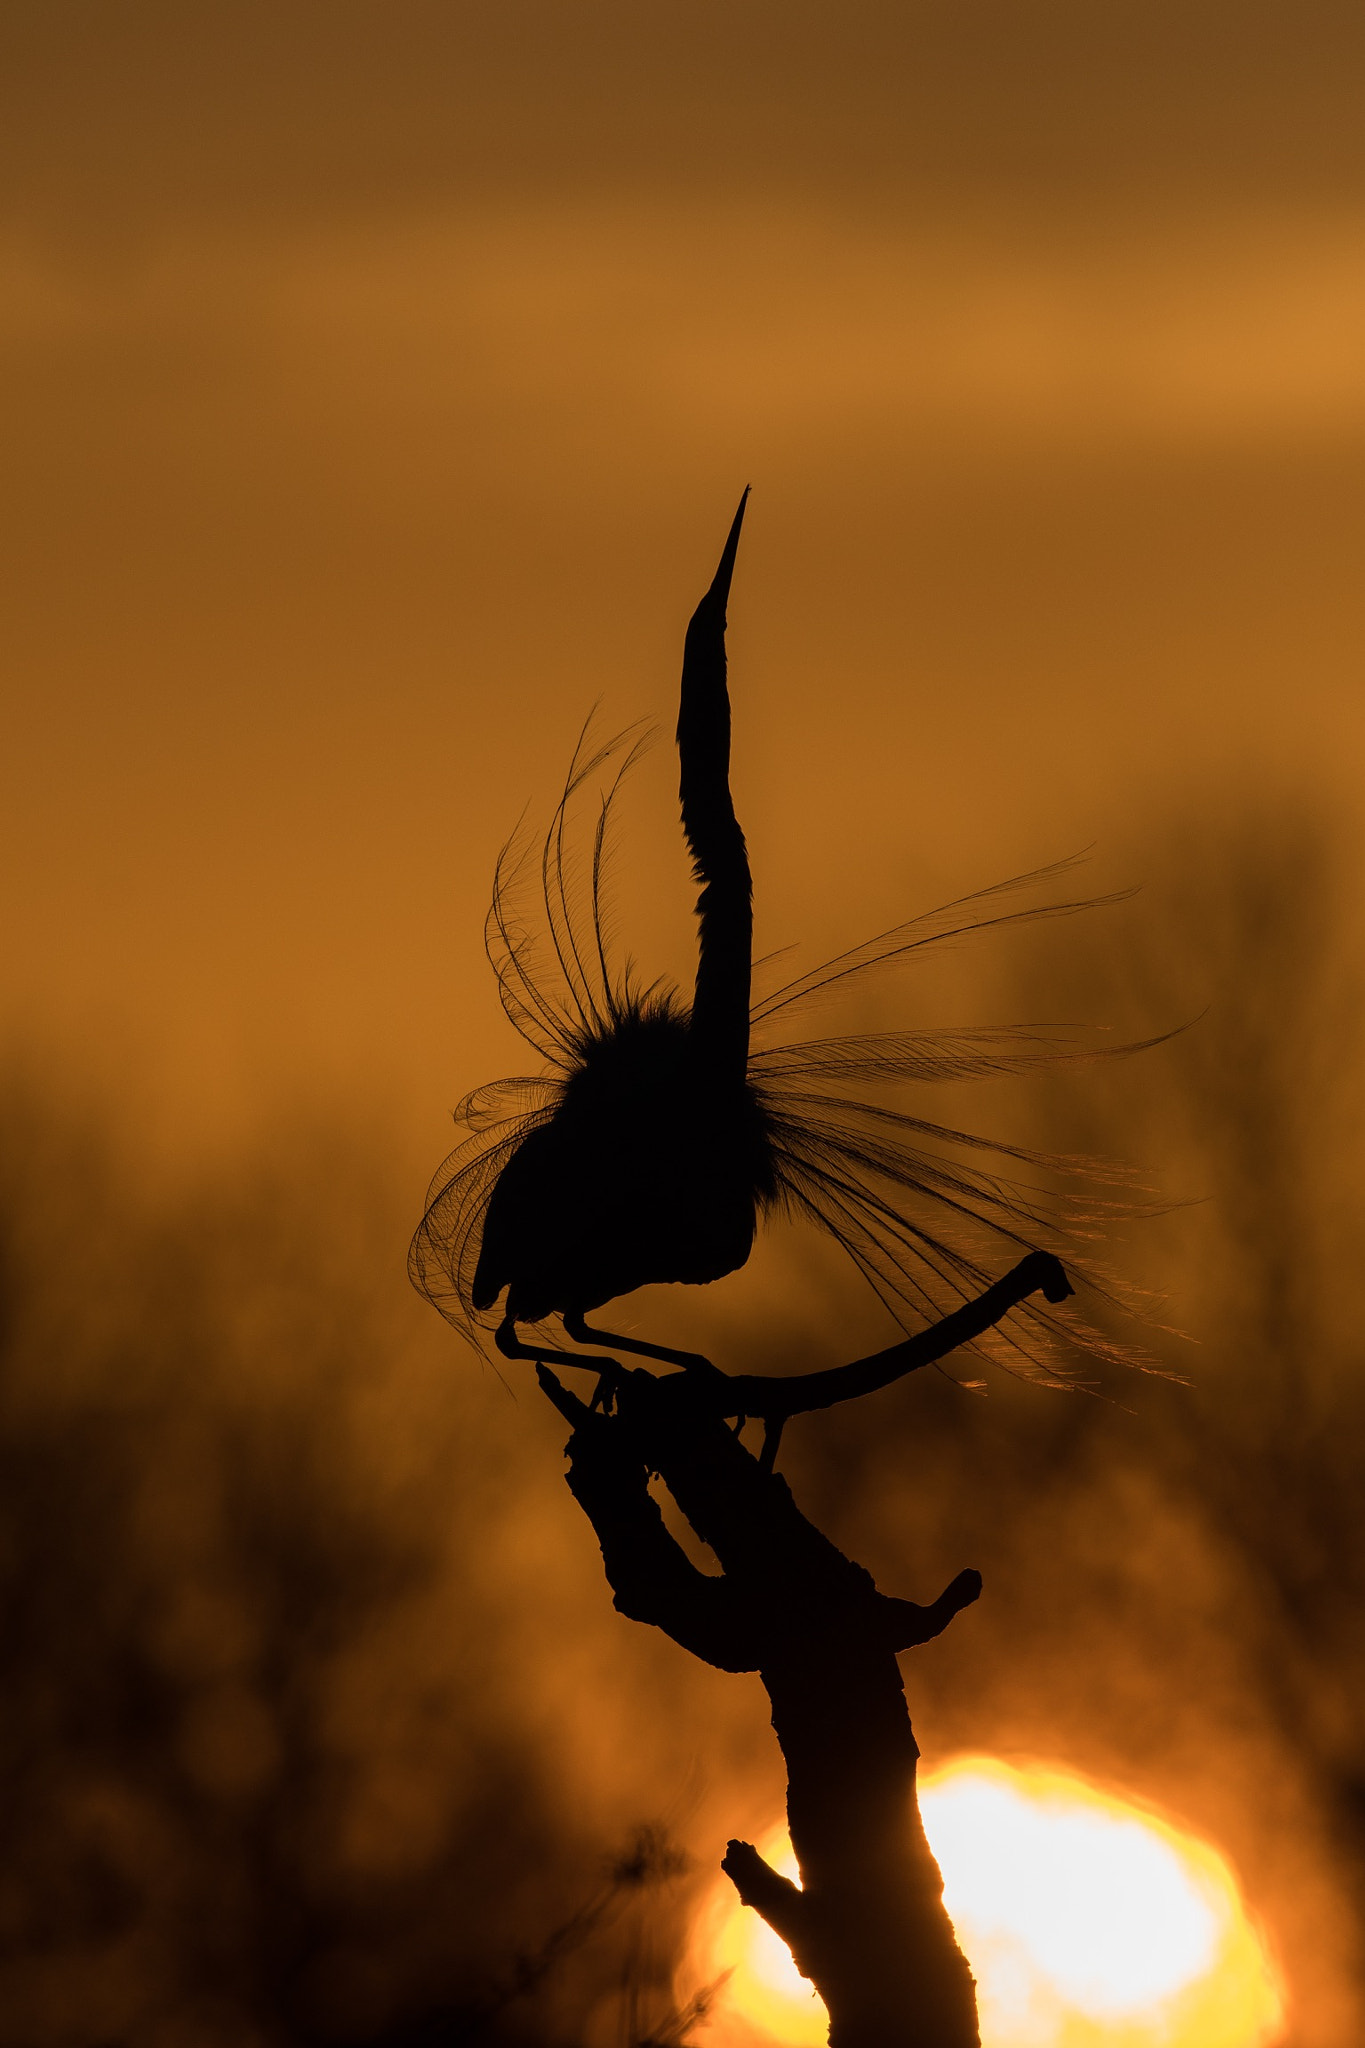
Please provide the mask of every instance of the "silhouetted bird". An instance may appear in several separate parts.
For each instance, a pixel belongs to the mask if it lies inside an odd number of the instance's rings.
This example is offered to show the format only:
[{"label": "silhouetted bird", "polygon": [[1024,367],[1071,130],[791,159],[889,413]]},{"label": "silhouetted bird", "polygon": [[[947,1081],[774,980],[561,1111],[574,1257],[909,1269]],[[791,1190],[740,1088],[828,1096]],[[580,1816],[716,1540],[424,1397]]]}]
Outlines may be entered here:
[{"label": "silhouetted bird", "polygon": [[[746,1263],[760,1217],[777,1209],[818,1224],[842,1245],[901,1323],[954,1308],[989,1281],[983,1251],[1073,1250],[1098,1222],[1095,1193],[1057,1195],[1035,1154],[926,1121],[875,1099],[882,1086],[981,1078],[1093,1055],[1044,1030],[909,1031],[753,1047],[776,1019],[882,965],[970,932],[1087,907],[1100,898],[1005,908],[1008,901],[1067,872],[1070,861],[1010,881],[885,932],[751,1006],[752,891],[748,856],[729,790],[730,718],[725,655],[726,606],[748,491],[744,492],[713,580],[686,629],[678,729],[682,824],[700,886],[698,972],[690,1006],[669,986],[638,988],[608,966],[601,896],[612,800],[644,743],[634,731],[595,749],[582,737],[538,861],[542,939],[514,914],[509,892],[520,863],[509,845],[500,857],[485,938],[508,1019],[549,1064],[547,1073],[477,1088],[455,1112],[470,1134],[437,1174],[409,1256],[413,1284],[471,1337],[506,1292],[497,1344],[508,1356],[566,1356],[518,1341],[515,1328],[558,1314],[576,1342],[609,1339],[583,1322],[587,1312],[651,1282],[710,1283]],[[592,839],[585,904],[572,883],[569,811],[581,788],[615,764]],[[1039,1337],[1057,1328],[1050,1310],[1035,1302],[1021,1310]],[[685,1362],[688,1355],[613,1336],[613,1347]],[[1020,1365],[1051,1372],[1038,1348],[1015,1336]]]}]

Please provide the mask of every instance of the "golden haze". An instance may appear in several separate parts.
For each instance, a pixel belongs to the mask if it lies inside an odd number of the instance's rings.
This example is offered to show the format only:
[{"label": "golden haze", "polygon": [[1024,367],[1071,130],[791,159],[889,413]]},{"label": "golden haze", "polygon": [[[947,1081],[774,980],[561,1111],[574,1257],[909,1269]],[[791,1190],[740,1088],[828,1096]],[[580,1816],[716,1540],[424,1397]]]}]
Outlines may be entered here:
[{"label": "golden haze", "polygon": [[[527,801],[544,813],[588,706],[665,728],[622,814],[620,939],[647,967],[686,973],[692,931],[668,740],[683,627],[743,483],[755,488],[732,609],[736,795],[753,852],[762,947],[800,942],[806,962],[920,907],[1094,842],[1096,886],[1145,885],[1116,913],[945,966],[854,1020],[1202,1023],[1145,1064],[962,1110],[1052,1145],[1130,1155],[1188,1206],[1114,1250],[1196,1342],[1156,1341],[1195,1389],[1129,1384],[1114,1405],[911,1385],[866,1414],[792,1428],[782,1456],[803,1501],[890,1588],[922,1599],[969,1561],[987,1576],[983,1603],[907,1668],[924,1753],[1045,1754],[1154,1801],[1228,1854],[1283,1960],[1294,2048],[1352,2048],[1361,2035],[1360,1325],[1359,804],[1365,635],[1365,141],[1360,10],[1340,5],[981,0],[973,5],[449,7],[424,1],[56,8],[15,0],[0,23],[0,393],[5,439],[0,945],[5,963],[3,1517],[13,1670],[0,1715],[18,1770],[0,1917],[10,1943],[0,2002],[27,2047],[410,2040],[505,1988],[515,1960],[596,1895],[600,1859],[639,1819],[669,1818],[696,1870],[629,1903],[490,2026],[496,2039],[615,2040],[629,1971],[654,2024],[725,1834],[762,1826],[781,1793],[758,1688],[697,1671],[611,1614],[591,1546],[559,1483],[559,1432],[518,1383],[515,1404],[404,1292],[402,1245],[461,1093],[524,1062],[498,1014],[478,941],[494,855]],[[733,1285],[640,1303],[639,1318],[735,1361],[822,1364],[885,1337],[835,1263],[777,1237]]]}]

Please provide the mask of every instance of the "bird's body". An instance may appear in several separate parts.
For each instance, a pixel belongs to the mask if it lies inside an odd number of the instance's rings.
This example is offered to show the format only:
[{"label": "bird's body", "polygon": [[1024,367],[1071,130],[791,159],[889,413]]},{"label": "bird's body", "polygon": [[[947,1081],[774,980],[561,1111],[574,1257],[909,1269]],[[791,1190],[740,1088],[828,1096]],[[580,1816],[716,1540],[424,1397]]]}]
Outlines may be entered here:
[{"label": "bird's body", "polygon": [[753,1244],[759,1210],[775,1193],[771,1148],[762,1105],[747,1080],[720,1090],[698,1054],[688,1014],[659,1003],[624,1015],[605,1035],[587,1038],[551,1118],[527,1134],[502,1170],[489,1199],[471,1295],[475,1310],[488,1311],[506,1288],[506,1312],[514,1322],[539,1322],[552,1313],[582,1314],[651,1282],[712,1282],[745,1264]]}]

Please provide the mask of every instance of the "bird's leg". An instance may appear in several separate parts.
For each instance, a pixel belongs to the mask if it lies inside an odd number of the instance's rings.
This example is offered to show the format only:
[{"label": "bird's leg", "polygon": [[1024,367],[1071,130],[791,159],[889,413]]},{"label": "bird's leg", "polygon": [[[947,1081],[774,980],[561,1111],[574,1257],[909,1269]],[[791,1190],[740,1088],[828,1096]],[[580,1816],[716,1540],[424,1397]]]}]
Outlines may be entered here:
[{"label": "bird's leg", "polygon": [[576,1343],[609,1345],[614,1349],[675,1364],[686,1370],[715,1374],[720,1370],[702,1355],[656,1345],[643,1340],[629,1338],[588,1325],[580,1312],[564,1311],[561,1318],[568,1334]]},{"label": "bird's leg", "polygon": [[507,1358],[525,1360],[539,1364],[547,1361],[598,1372],[598,1379],[591,1406],[594,1410],[605,1405],[609,1396],[613,1393],[621,1370],[618,1361],[610,1357],[580,1355],[540,1346],[527,1346],[517,1336],[515,1319],[508,1314],[497,1329],[494,1340],[500,1352]]}]

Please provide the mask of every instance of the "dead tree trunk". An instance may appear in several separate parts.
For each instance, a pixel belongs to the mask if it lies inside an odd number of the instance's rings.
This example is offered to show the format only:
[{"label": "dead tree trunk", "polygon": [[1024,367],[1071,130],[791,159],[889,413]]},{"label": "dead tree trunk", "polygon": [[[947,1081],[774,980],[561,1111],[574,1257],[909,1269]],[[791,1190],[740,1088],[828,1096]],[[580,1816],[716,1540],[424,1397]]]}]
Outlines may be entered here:
[{"label": "dead tree trunk", "polygon": [[[715,1412],[704,1381],[686,1373],[657,1380],[647,1372],[622,1372],[614,1383],[615,1414],[589,1411],[542,1365],[543,1389],[573,1424],[568,1483],[596,1531],[618,1611],[661,1628],[684,1648],[722,1670],[760,1672],[787,1767],[789,1827],[803,1883],[797,1887],[771,1869],[751,1844],[731,1841],[723,1865],[742,1898],[778,1932],[829,2008],[831,2048],[979,2048],[973,1979],[943,1906],[941,1878],[920,1824],[915,1787],[917,1755],[896,1653],[931,1638],[980,1592],[979,1575],[964,1571],[929,1608],[887,1596],[798,1511],[785,1480],[762,1467]],[[720,1578],[698,1571],[668,1532],[647,1483],[656,1471],[723,1568]]]}]

